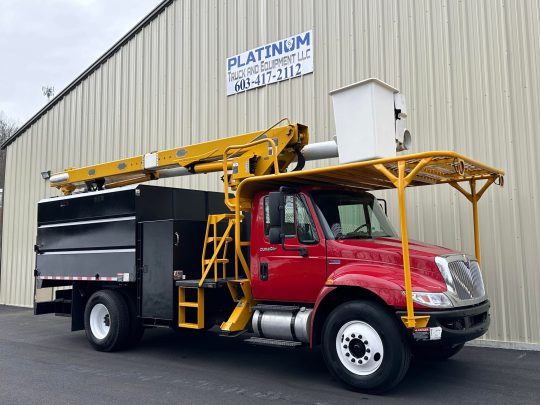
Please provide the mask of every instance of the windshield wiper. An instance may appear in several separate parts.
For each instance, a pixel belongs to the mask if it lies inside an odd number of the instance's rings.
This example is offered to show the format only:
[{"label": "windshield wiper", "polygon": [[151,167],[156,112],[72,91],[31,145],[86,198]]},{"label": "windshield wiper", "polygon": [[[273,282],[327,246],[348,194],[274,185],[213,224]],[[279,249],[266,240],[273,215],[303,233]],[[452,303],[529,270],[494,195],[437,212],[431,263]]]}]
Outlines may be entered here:
[{"label": "windshield wiper", "polygon": [[372,236],[363,234],[344,234],[346,235],[341,235],[338,239],[338,237],[335,238],[340,240],[347,239],[372,239]]}]

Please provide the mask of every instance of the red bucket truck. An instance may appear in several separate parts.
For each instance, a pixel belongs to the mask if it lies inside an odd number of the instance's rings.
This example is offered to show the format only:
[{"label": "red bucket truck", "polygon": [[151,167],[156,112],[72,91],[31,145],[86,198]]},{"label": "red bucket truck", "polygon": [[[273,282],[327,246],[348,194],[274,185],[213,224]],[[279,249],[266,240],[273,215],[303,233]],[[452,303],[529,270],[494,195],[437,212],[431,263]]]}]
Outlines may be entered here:
[{"label": "red bucket truck", "polygon": [[[35,276],[37,289],[54,288],[55,299],[35,302],[35,314],[54,313],[71,316],[72,331],[84,329],[93,348],[107,352],[135,345],[147,327],[166,326],[181,331],[187,329],[205,331],[217,324],[221,334],[245,339],[249,343],[283,347],[320,346],[329,371],[346,385],[365,392],[384,392],[399,383],[406,373],[412,355],[446,359],[459,351],[466,342],[483,335],[489,327],[489,305],[481,274],[477,202],[491,184],[502,184],[503,172],[454,152],[436,151],[395,156],[395,151],[410,147],[410,135],[404,124],[406,111],[402,97],[395,89],[375,79],[333,93],[338,140],[309,145],[307,127],[284,120],[265,130],[55,173],[44,172],[42,176],[65,195],[39,201]],[[424,243],[408,240],[405,193],[408,187],[450,184],[472,202],[475,256]],[[224,193],[150,186],[140,183],[167,177],[211,172],[223,172]],[[370,191],[397,188],[400,225],[398,234],[386,216],[386,208]],[[303,170],[305,161],[338,156],[340,164]],[[286,171],[295,161],[296,168]]]}]

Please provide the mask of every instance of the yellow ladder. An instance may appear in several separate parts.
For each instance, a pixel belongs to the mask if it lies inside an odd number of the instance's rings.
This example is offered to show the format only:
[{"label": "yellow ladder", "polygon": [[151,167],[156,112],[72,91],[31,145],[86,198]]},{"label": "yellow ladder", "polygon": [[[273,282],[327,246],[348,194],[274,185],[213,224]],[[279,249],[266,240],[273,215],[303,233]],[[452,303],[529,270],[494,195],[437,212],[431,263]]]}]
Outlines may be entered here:
[{"label": "yellow ladder", "polygon": [[[203,329],[205,324],[204,313],[204,288],[198,287],[182,287],[178,287],[178,326],[182,328],[197,329]],[[186,308],[196,309],[196,323],[187,322],[186,313]],[[195,302],[186,300],[186,290],[195,288],[197,289],[197,301]]]},{"label": "yellow ladder", "polygon": [[[202,275],[199,286],[202,286],[211,269],[213,269],[214,277],[214,281],[218,282],[218,264],[222,265],[222,278],[226,279],[226,265],[230,262],[227,258],[227,251],[229,243],[234,239],[230,235],[232,228],[233,230],[235,214],[216,214],[214,215],[209,215],[208,217],[205,236],[205,244],[203,248],[202,259]],[[226,229],[222,235],[218,235],[218,224],[224,220],[228,220]],[[208,246],[210,243],[213,247],[213,253],[210,259],[206,258]],[[221,251],[222,253],[221,257],[218,257]]]},{"label": "yellow ladder", "polygon": [[[208,216],[201,262],[202,272],[201,280],[186,280],[178,283],[178,324],[179,328],[201,329],[205,327],[204,301],[205,297],[204,292],[205,288],[214,288],[226,284],[233,300],[237,304],[233,312],[227,321],[222,323],[221,330],[227,332],[235,332],[243,329],[248,321],[251,314],[252,298],[249,278],[239,278],[238,254],[235,248],[234,261],[234,276],[227,276],[227,265],[229,261],[227,257],[229,243],[233,242],[231,232],[236,224],[236,218],[234,214],[217,214]],[[196,310],[196,322],[187,322],[186,312],[188,308]],[[197,289],[197,301],[188,301],[186,292],[190,289]],[[218,234],[218,224],[223,221],[228,221],[223,234]],[[239,246],[249,246],[249,242],[238,242]],[[211,257],[207,258],[208,252],[213,249]],[[213,278],[208,276],[213,269]]]},{"label": "yellow ladder", "polygon": [[[234,215],[228,214],[219,214],[217,215],[209,215],[208,217],[205,235],[205,242],[202,255],[202,278],[195,284],[178,287],[178,325],[180,328],[199,329],[204,329],[205,323],[204,282],[208,275],[210,270],[214,269],[214,282],[218,283],[218,279],[226,279],[226,266],[229,261],[226,257],[228,246],[232,239],[229,235],[234,223]],[[218,224],[225,219],[229,221],[225,232],[222,236],[218,235]],[[197,289],[197,301],[187,301],[187,290],[192,290]],[[195,310],[196,322],[187,322],[187,318],[186,314],[188,309]],[[213,253],[211,258],[206,258],[209,244],[213,246]],[[218,265],[222,264],[222,277],[218,277]],[[222,253],[220,258],[220,251]]]}]

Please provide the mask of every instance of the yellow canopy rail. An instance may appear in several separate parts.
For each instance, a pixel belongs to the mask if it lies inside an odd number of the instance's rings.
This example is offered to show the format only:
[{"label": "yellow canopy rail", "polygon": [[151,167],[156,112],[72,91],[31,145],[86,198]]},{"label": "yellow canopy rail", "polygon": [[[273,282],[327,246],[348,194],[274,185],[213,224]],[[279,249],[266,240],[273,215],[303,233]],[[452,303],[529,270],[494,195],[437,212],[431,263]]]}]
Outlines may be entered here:
[{"label": "yellow canopy rail", "polygon": [[[445,151],[434,151],[394,157],[294,172],[247,178],[238,186],[236,198],[236,210],[251,210],[251,200],[257,191],[286,185],[295,186],[307,185],[316,186],[333,186],[351,188],[369,191],[394,188],[398,190],[405,290],[408,314],[401,319],[408,328],[423,327],[427,325],[429,317],[414,315],[410,268],[405,193],[405,188],[448,183],[461,192],[473,204],[473,217],[475,248],[476,257],[480,263],[480,245],[478,221],[478,201],[488,188],[495,183],[502,187],[504,172],[481,163],[455,152]],[[469,182],[471,193],[467,192],[459,183]],[[485,181],[484,185],[477,191],[478,181]]]}]

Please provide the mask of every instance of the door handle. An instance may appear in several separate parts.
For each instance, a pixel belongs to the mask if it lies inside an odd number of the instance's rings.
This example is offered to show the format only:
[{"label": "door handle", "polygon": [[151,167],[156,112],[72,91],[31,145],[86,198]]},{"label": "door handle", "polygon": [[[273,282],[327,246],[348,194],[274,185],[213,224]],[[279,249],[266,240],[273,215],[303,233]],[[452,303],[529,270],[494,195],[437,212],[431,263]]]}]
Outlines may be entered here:
[{"label": "door handle", "polygon": [[260,270],[259,277],[261,281],[267,281],[268,279],[268,263],[266,262],[261,262],[260,265]]}]

